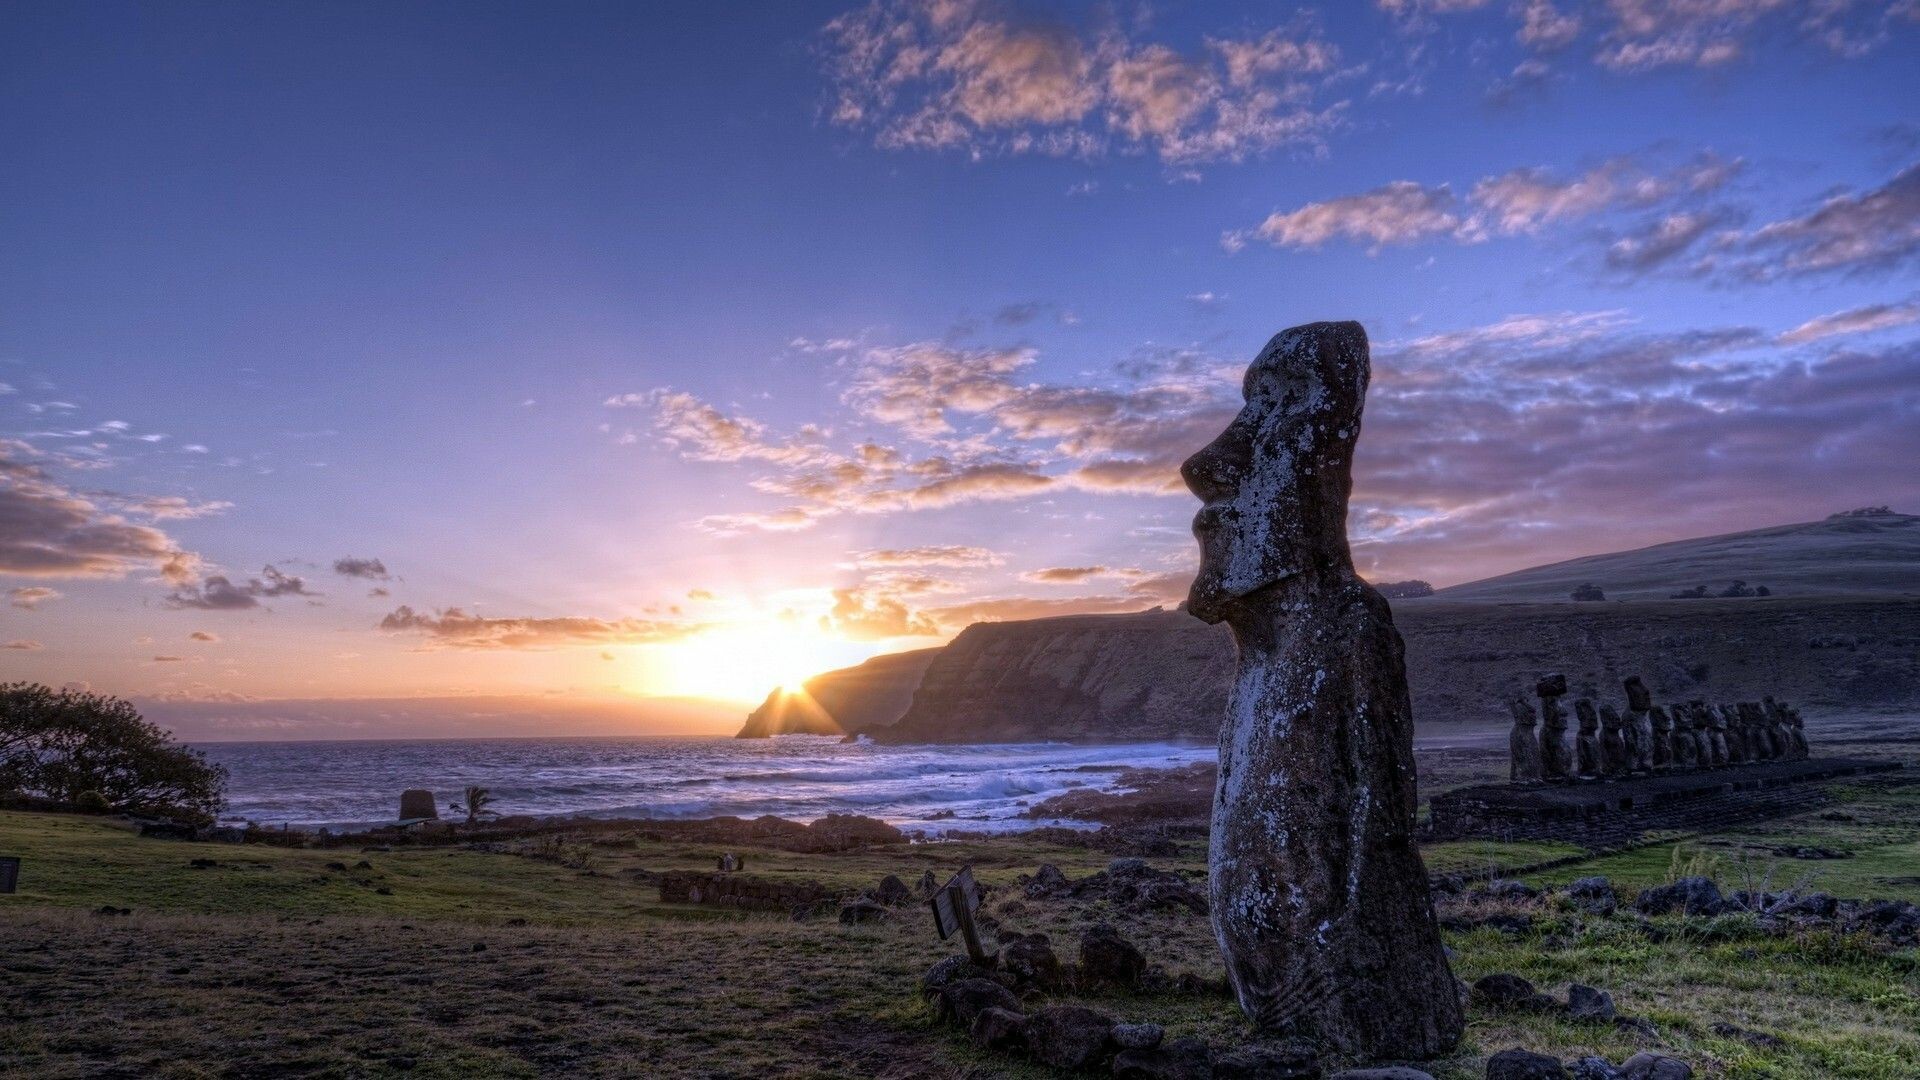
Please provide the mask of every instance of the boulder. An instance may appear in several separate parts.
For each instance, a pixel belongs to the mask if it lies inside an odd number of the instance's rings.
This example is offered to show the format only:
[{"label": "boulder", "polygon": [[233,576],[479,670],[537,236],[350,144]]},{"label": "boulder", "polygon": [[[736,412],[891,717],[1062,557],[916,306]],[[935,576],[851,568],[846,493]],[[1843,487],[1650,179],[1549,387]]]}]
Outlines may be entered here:
[{"label": "boulder", "polygon": [[1050,939],[1043,933],[1027,934],[1001,934],[999,938],[1002,947],[999,958],[1000,968],[1013,978],[1018,986],[1050,991],[1062,989],[1067,982],[1065,969],[1050,946]]},{"label": "boulder", "polygon": [[1635,902],[1635,910],[1644,915],[1661,915],[1679,911],[1687,915],[1708,916],[1720,914],[1725,908],[1725,902],[1712,879],[1697,876],[1682,879],[1669,885],[1653,887],[1641,892]]},{"label": "boulder", "polygon": [[1317,1080],[1322,1074],[1315,1052],[1311,1047],[1300,1043],[1285,1042],[1276,1044],[1254,1044],[1234,1048],[1215,1055],[1213,1061],[1215,1077],[1219,1080]]},{"label": "boulder", "polygon": [[934,999],[947,985],[966,979],[992,979],[994,973],[974,963],[966,955],[950,955],[932,965],[920,981],[923,996]]},{"label": "boulder", "polygon": [[1146,968],[1146,961],[1143,954],[1109,925],[1103,923],[1093,926],[1084,932],[1081,939],[1079,968],[1081,980],[1089,986],[1108,985],[1124,988],[1137,987]]},{"label": "boulder", "polygon": [[887,908],[870,900],[858,899],[841,907],[839,914],[839,922],[844,925],[854,925],[883,920],[887,915]]},{"label": "boulder", "polygon": [[1114,1025],[1110,1036],[1115,1045],[1123,1049],[1134,1050],[1150,1050],[1160,1045],[1164,1038],[1164,1028],[1157,1023],[1144,1022],[1140,1023],[1119,1023]]},{"label": "boulder", "polygon": [[874,893],[874,899],[880,904],[891,907],[899,907],[913,902],[914,894],[900,878],[894,875],[888,875],[881,880]]},{"label": "boulder", "polygon": [[1093,1009],[1075,1005],[1052,1005],[1037,1011],[1027,1019],[1026,1036],[1028,1048],[1035,1059],[1054,1068],[1074,1070],[1090,1067],[1103,1058],[1109,1050],[1114,1023],[1109,1017]]},{"label": "boulder", "polygon": [[986,1049],[998,1051],[1018,1050],[1026,1046],[1026,1031],[1027,1017],[1016,1011],[994,1006],[990,1006],[980,1011],[974,1018],[969,1028],[969,1035],[974,1043]]},{"label": "boulder", "polygon": [[1613,913],[1618,903],[1617,893],[1607,878],[1600,876],[1589,876],[1572,881],[1564,890],[1565,896],[1576,906],[1590,913],[1604,915]]},{"label": "boulder", "polygon": [[938,991],[937,1010],[942,1018],[969,1029],[977,1016],[986,1009],[998,1008],[1017,1013],[1022,1012],[1019,1000],[1012,992],[998,982],[980,978],[967,978],[948,983]]},{"label": "boulder", "polygon": [[1485,1075],[1487,1080],[1570,1080],[1569,1075],[1559,1059],[1521,1049],[1510,1049],[1493,1055],[1488,1061]]},{"label": "boulder", "polygon": [[1690,1080],[1693,1074],[1690,1066],[1679,1059],[1651,1052],[1641,1052],[1624,1061],[1619,1069],[1621,1080]]},{"label": "boulder", "polygon": [[1540,894],[1539,889],[1517,880],[1493,880],[1480,893],[1490,898],[1512,900],[1529,900],[1537,898]]},{"label": "boulder", "polygon": [[1405,1066],[1390,1066],[1386,1067],[1347,1069],[1332,1075],[1328,1080],[1435,1080],[1430,1074],[1421,1070]]},{"label": "boulder", "polygon": [[1718,1022],[1711,1025],[1711,1032],[1719,1037],[1738,1040],[1760,1049],[1775,1050],[1786,1048],[1787,1044],[1785,1040],[1775,1035],[1743,1028],[1723,1022]]},{"label": "boulder", "polygon": [[1475,980],[1470,995],[1470,1000],[1483,1007],[1496,1011],[1544,1011],[1556,1005],[1551,998],[1538,992],[1530,982],[1512,973],[1494,973]]},{"label": "boulder", "polygon": [[433,792],[425,789],[408,789],[401,794],[398,818],[402,820],[421,819],[432,819],[438,817],[437,804]]},{"label": "boulder", "polygon": [[916,887],[917,895],[924,900],[930,900],[939,889],[939,883],[932,870],[926,870],[922,875]]},{"label": "boulder", "polygon": [[1113,1075],[1121,1080],[1211,1080],[1215,1075],[1206,1043],[1198,1038],[1182,1037],[1147,1050],[1126,1049],[1117,1054],[1112,1065]]},{"label": "boulder", "polygon": [[1609,993],[1581,984],[1571,984],[1568,993],[1568,1017],[1575,1021],[1599,1023],[1611,1023],[1616,1017],[1615,1005]]},{"label": "boulder", "polygon": [[1028,897],[1037,899],[1057,895],[1069,889],[1070,883],[1063,873],[1053,864],[1043,864],[1025,884],[1025,890]]},{"label": "boulder", "polygon": [[1619,1080],[1620,1075],[1617,1069],[1606,1059],[1590,1055],[1578,1059],[1570,1063],[1567,1068],[1573,1080]]}]

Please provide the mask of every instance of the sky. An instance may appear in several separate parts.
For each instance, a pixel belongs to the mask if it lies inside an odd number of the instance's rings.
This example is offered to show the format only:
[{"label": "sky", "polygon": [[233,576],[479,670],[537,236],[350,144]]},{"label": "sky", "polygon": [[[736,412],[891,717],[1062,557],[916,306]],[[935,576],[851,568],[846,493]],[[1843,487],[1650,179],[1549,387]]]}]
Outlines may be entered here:
[{"label": "sky", "polygon": [[1575,556],[1920,501],[1920,5],[1913,0],[1403,0],[1322,4],[1090,5],[937,0],[915,3],[7,4],[0,18],[0,600],[0,675],[169,703],[200,737],[414,734],[412,713],[359,707],[330,725],[326,699],[512,700],[520,710],[614,709],[619,730],[720,730],[775,686],[882,652],[937,645],[972,621],[1178,604],[1196,561],[1177,465],[1232,417],[1240,373],[1273,332],[1319,318],[1363,321],[1374,358],[1350,527],[1362,574],[1445,585]]}]

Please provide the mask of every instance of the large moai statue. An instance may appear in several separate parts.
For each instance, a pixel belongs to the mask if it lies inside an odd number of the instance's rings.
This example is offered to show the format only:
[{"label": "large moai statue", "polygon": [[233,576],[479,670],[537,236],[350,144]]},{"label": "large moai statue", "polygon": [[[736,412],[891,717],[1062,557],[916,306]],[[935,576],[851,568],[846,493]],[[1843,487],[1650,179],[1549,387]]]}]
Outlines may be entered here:
[{"label": "large moai statue", "polygon": [[1728,763],[1732,765],[1744,764],[1752,761],[1745,725],[1738,713],[1724,705],[1712,706],[1717,715],[1716,730],[1725,732]]},{"label": "large moai statue", "polygon": [[1516,694],[1509,702],[1513,723],[1510,739],[1510,781],[1517,783],[1539,783],[1543,777],[1541,749],[1535,727],[1536,717],[1532,704],[1523,697]]},{"label": "large moai statue", "polygon": [[1624,733],[1629,751],[1630,767],[1633,771],[1650,772],[1655,766],[1655,739],[1650,712],[1652,705],[1651,696],[1639,676],[1630,676],[1623,683],[1628,700],[1627,725]]},{"label": "large moai statue", "polygon": [[1679,769],[1692,769],[1698,766],[1698,746],[1694,738],[1691,712],[1685,704],[1675,704],[1668,710],[1671,720],[1671,748],[1670,755],[1673,766]]},{"label": "large moai statue", "polygon": [[1672,754],[1672,721],[1663,708],[1659,706],[1650,706],[1648,713],[1652,742],[1652,767],[1657,770],[1664,770],[1676,766]]},{"label": "large moai statue", "polygon": [[1243,382],[1245,405],[1223,433],[1181,467],[1186,484],[1205,504],[1193,521],[1202,556],[1187,610],[1204,621],[1229,624],[1238,645],[1237,669],[1221,734],[1209,856],[1211,915],[1230,983],[1241,1007],[1264,1033],[1304,1035],[1358,1056],[1421,1060],[1449,1051],[1463,1034],[1463,1008],[1439,935],[1426,873],[1414,842],[1416,799],[1412,717],[1401,642],[1388,605],[1353,569],[1346,533],[1352,462],[1369,374],[1367,337],[1358,323],[1316,323],[1276,334],[1251,365]]},{"label": "large moai statue", "polygon": [[1800,760],[1810,757],[1810,744],[1806,735],[1804,718],[1796,707],[1782,705],[1788,724],[1788,733],[1794,758]]},{"label": "large moai statue", "polygon": [[1566,780],[1572,777],[1574,764],[1567,738],[1567,716],[1557,700],[1567,692],[1567,681],[1563,674],[1555,673],[1545,677],[1536,684],[1535,691],[1540,703],[1541,723],[1540,737],[1544,777],[1549,780]]},{"label": "large moai statue", "polygon": [[1724,767],[1731,762],[1727,736],[1728,724],[1724,716],[1719,710],[1702,703],[1698,707],[1699,714],[1705,722],[1704,731],[1708,741],[1708,752],[1710,764],[1715,767]]},{"label": "large moai statue", "polygon": [[1621,716],[1611,703],[1602,703],[1599,708],[1601,735],[1602,772],[1608,776],[1623,776],[1631,769],[1631,757],[1627,742],[1627,729]]},{"label": "large moai statue", "polygon": [[1784,747],[1771,719],[1760,705],[1749,702],[1741,702],[1736,706],[1742,714],[1747,716],[1755,738],[1761,749],[1761,759],[1770,761],[1782,759]]},{"label": "large moai statue", "polygon": [[1686,706],[1692,727],[1692,734],[1694,742],[1694,762],[1698,768],[1709,768],[1715,765],[1711,729],[1711,718],[1703,700],[1695,700]]},{"label": "large moai statue", "polygon": [[1593,701],[1583,698],[1576,701],[1575,711],[1578,723],[1578,734],[1576,740],[1576,770],[1578,775],[1584,778],[1595,778],[1603,773],[1603,760],[1598,715]]}]

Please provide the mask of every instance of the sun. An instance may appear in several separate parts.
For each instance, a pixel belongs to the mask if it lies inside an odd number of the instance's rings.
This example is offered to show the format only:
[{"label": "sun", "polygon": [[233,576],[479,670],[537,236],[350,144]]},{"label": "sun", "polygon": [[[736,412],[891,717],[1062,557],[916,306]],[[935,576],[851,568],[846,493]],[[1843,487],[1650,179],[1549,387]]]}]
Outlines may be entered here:
[{"label": "sun", "polygon": [[758,703],[773,689],[798,690],[807,678],[848,662],[845,643],[793,621],[771,620],[725,624],[651,651],[646,691],[657,695]]}]

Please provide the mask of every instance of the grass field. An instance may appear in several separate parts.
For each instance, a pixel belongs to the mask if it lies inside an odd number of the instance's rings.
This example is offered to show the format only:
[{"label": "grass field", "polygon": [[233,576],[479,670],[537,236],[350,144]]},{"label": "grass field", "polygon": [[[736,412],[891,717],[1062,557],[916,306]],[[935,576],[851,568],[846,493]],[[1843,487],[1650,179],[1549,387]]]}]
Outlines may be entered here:
[{"label": "grass field", "polygon": [[[141,839],[103,819],[0,813],[0,852],[25,857],[19,894],[0,898],[0,1074],[8,1077],[441,1076],[881,1077],[1043,1075],[1021,1061],[978,1052],[956,1033],[936,1027],[914,988],[924,968],[947,952],[918,906],[867,927],[661,904],[643,872],[712,867],[719,847],[653,843],[615,834],[501,852],[443,848],[373,851],[191,844]],[[1649,936],[1628,913],[1602,918],[1551,903],[1530,908],[1534,926],[1520,935],[1481,929],[1448,935],[1460,978],[1511,970],[1558,994],[1573,980],[1611,990],[1622,1013],[1652,1019],[1660,1039],[1555,1019],[1474,1012],[1460,1053],[1428,1068],[1441,1078],[1480,1077],[1487,1054],[1516,1045],[1569,1057],[1663,1047],[1710,1077],[1911,1079],[1920,1075],[1920,955],[1865,939],[1763,933],[1746,917],[1656,921],[1670,933]],[[1823,812],[1746,831],[1657,845],[1526,876],[1537,884],[1604,872],[1625,887],[1661,882],[1681,863],[1717,871],[1728,889],[1761,872],[1780,886],[1818,872],[1818,886],[1842,895],[1919,896],[1920,790],[1863,785]],[[1045,861],[1077,877],[1103,867],[1105,854],[1011,838],[825,856],[745,848],[748,874],[804,878],[847,887],[971,866],[995,892],[986,912],[1006,928],[1046,931],[1069,962],[1085,925],[1110,920],[1169,971],[1218,978],[1218,960],[1206,919],[1170,914],[1131,916],[1094,903],[1025,900],[1010,886]],[[1239,1012],[1226,997],[1166,993],[1090,998],[1108,1013],[1222,1041],[1243,1035]],[[1465,843],[1430,848],[1432,869],[1470,872],[1530,866],[1578,855],[1562,845]],[[1849,859],[1795,860],[1764,854],[1787,844],[1850,851]],[[1771,1050],[1713,1034],[1718,1021],[1780,1038]],[[1157,864],[1198,875],[1203,854],[1196,845]],[[130,916],[94,914],[101,905],[132,909]]]}]

